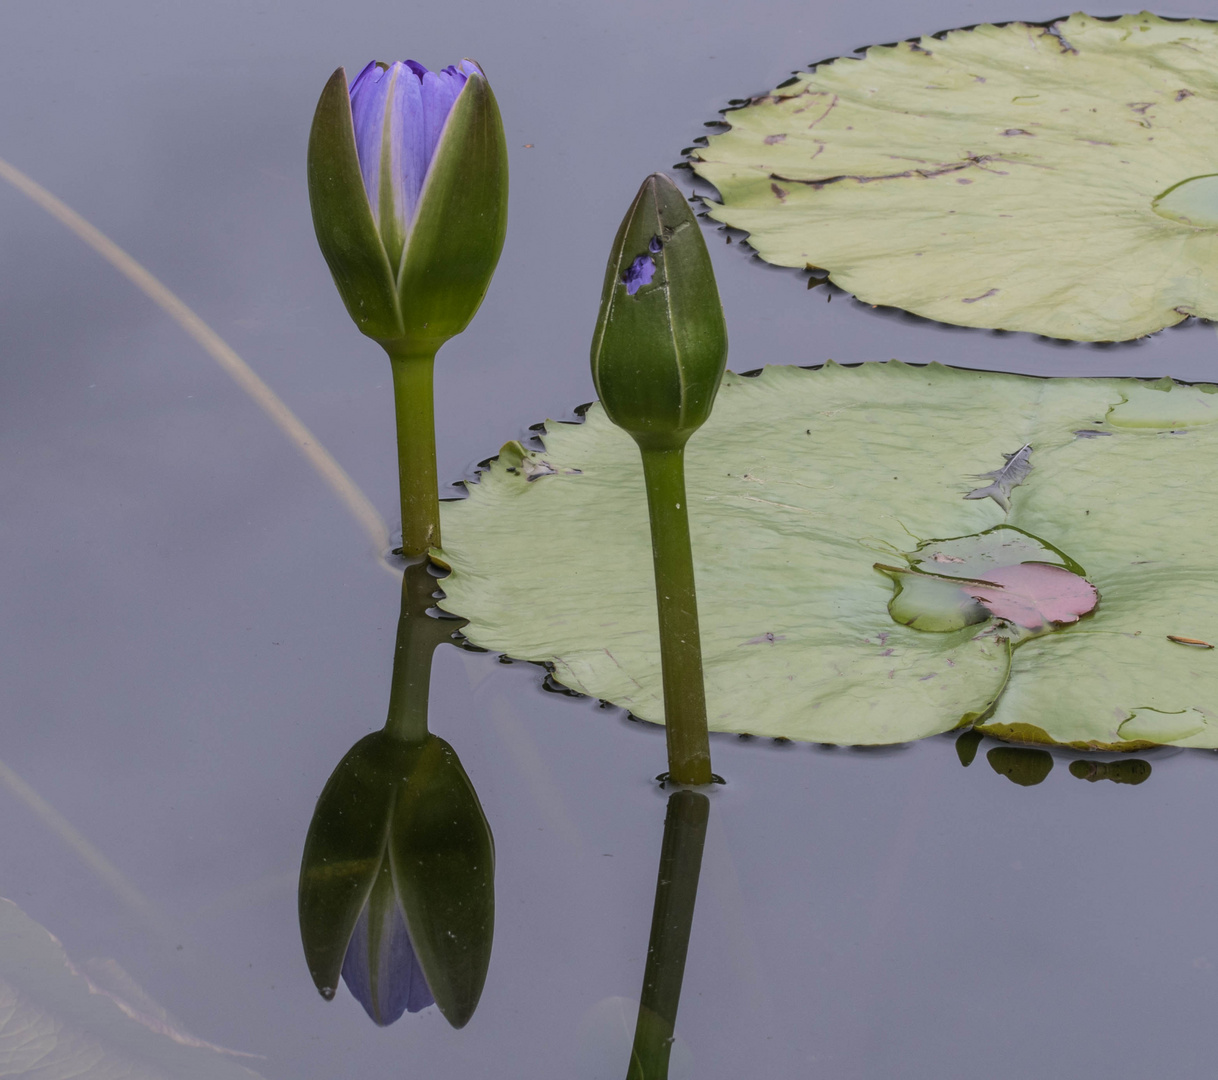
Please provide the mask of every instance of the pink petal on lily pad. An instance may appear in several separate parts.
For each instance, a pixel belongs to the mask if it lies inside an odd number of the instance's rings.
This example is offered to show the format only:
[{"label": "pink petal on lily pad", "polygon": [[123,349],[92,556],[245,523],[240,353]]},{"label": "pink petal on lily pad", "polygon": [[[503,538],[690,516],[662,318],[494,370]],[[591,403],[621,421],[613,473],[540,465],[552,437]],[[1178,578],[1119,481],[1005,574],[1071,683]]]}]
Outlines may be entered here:
[{"label": "pink petal on lily pad", "polygon": [[1049,623],[1059,625],[1072,623],[1095,608],[1099,598],[1098,592],[1089,581],[1063,568],[1041,563],[1023,563],[990,569],[985,572],[986,580],[962,584],[962,589],[986,607],[996,616],[1028,629],[1038,629]]}]

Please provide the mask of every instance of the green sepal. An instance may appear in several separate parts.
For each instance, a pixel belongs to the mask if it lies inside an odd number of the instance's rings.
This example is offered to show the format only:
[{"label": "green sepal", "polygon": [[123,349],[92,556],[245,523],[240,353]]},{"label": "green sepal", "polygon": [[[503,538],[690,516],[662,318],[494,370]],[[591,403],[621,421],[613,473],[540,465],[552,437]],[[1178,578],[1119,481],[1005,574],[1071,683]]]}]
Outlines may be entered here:
[{"label": "green sepal", "polygon": [[430,735],[422,748],[407,782],[399,791],[390,832],[390,861],[395,889],[403,909],[412,944],[438,1008],[454,1028],[462,1028],[473,1015],[481,995],[489,965],[494,930],[494,847],[492,833],[476,794],[454,751],[444,740]]},{"label": "green sepal", "polygon": [[319,99],[310,134],[307,157],[308,191],[317,240],[344,304],[360,331],[381,342],[401,338],[403,331],[393,273],[370,207],[360,170],[345,70],[339,67],[329,79]]},{"label": "green sepal", "polygon": [[298,892],[299,918],[306,961],[315,985],[327,999],[334,996],[355,924],[370,895],[385,854],[396,787],[401,777],[407,775],[420,749],[376,731],[358,742],[345,756],[327,782],[319,797],[305,842]]},{"label": "green sepal", "polygon": [[[608,416],[646,448],[673,449],[683,445],[709,415],[725,368],[727,353],[726,328],[709,254],[696,219],[683,195],[667,176],[657,173],[645,179],[619,228],[606,269],[599,316],[591,351],[592,378]],[[651,256],[655,267],[653,279],[630,296],[623,277],[637,258]]]},{"label": "green sepal", "polygon": [[508,180],[507,148],[499,108],[486,79],[475,73],[469,75],[452,108],[433,157],[411,225],[398,276],[398,294],[404,329],[398,348],[433,354],[445,341],[464,330],[477,311],[487,291],[503,247],[507,220]]}]

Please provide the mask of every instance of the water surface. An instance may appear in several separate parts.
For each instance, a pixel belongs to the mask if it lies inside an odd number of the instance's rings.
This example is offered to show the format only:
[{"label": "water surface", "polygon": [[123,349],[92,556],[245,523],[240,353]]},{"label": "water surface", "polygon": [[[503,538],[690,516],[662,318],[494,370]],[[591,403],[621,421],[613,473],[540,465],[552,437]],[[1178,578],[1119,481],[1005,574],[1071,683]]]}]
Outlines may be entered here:
[{"label": "water surface", "polygon": [[[323,1002],[304,964],[296,918],[296,880],[305,832],[322,784],[350,744],[384,723],[399,597],[360,530],[289,445],[192,340],[75,237],[12,188],[0,185],[0,486],[0,556],[9,573],[3,616],[3,762],[59,815],[10,778],[0,790],[0,892],[61,939],[74,962],[111,957],[197,1037],[261,1057],[241,1060],[269,1080],[398,1075],[517,1078],[623,1077],[628,1036],[605,1021],[641,988],[667,795],[651,781],[663,766],[663,733],[586,701],[541,692],[539,668],[445,647],[435,654],[430,728],[457,748],[493,827],[497,852],[495,947],[481,1004],[466,1030],[453,1032],[433,1008],[377,1030],[346,991]],[[304,147],[315,98],[333,67],[412,55],[435,67],[469,54],[487,69],[507,122],[513,188],[507,249],[487,301],[469,332],[444,348],[437,369],[440,475],[454,481],[536,421],[567,418],[592,395],[586,353],[615,225],[644,174],[669,167],[728,99],[770,88],[799,66],[870,44],[987,20],[1061,15],[1043,0],[830,3],[549,2],[166,4],[64,0],[9,9],[0,43],[0,152],[120,243],[192,306],[270,383],[391,518],[396,482],[387,363],[350,325],[314,244],[304,185]],[[730,782],[713,791],[672,1074],[708,1077],[1199,1077],[1212,1075],[1218,786],[1212,754],[1158,755],[1144,784],[1087,783],[1061,757],[1042,784],[1018,786],[978,757],[964,770],[947,738],[878,753],[717,738],[714,765]],[[868,307],[762,265],[708,231],[732,337],[731,367],[891,358],[1046,374],[1216,377],[1214,327],[1194,323],[1127,346],[1095,347],[955,329]]]}]

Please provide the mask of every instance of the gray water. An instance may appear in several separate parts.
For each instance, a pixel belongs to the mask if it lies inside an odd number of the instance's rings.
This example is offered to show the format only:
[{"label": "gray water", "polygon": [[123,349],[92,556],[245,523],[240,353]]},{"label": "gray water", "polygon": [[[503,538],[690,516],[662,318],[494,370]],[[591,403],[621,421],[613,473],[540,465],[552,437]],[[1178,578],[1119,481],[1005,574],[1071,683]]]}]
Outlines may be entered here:
[{"label": "gray water", "polygon": [[[431,729],[455,746],[482,800],[498,849],[496,942],[482,1002],[467,1029],[454,1032],[433,1008],[377,1030],[346,990],[323,1002],[304,965],[296,916],[296,882],[304,834],[324,780],[351,744],[384,722],[399,596],[361,531],[278,431],[182,329],[25,195],[0,182],[0,562],[7,568],[0,648],[0,892],[59,938],[74,962],[110,957],[198,1038],[256,1055],[241,1062],[270,1080],[358,1077],[614,1078],[626,1074],[627,1018],[642,981],[666,797],[652,779],[664,766],[662,732],[585,701],[542,692],[539,668],[442,647],[433,670]],[[586,357],[609,242],[641,178],[670,166],[728,100],[771,88],[795,68],[869,44],[990,20],[1060,16],[1056,1],[678,2],[218,2],[195,4],[49,0],[5,5],[0,23],[0,153],[105,232],[187,302],[277,391],[393,522],[396,479],[387,363],[350,325],[314,243],[304,184],[304,148],[315,99],[333,67],[411,56],[435,67],[471,55],[487,70],[506,120],[513,181],[508,245],[486,302],[469,331],[443,349],[436,369],[440,476],[458,481],[506,441],[593,398]],[[1064,755],[1042,785],[1017,787],[978,758],[963,770],[948,738],[872,753],[715,738],[715,769],[730,781],[713,793],[672,1076],[873,1078],[1210,1077],[1215,1053],[1218,759],[1199,753],[1152,756],[1152,776],[1138,787],[1074,778]],[[1103,348],[960,330],[870,308],[758,263],[708,230],[738,371],[769,364],[898,359],[1043,374],[1216,377],[1214,326],[1193,323],[1135,344]],[[1218,16],[1213,0],[1163,14]]]}]

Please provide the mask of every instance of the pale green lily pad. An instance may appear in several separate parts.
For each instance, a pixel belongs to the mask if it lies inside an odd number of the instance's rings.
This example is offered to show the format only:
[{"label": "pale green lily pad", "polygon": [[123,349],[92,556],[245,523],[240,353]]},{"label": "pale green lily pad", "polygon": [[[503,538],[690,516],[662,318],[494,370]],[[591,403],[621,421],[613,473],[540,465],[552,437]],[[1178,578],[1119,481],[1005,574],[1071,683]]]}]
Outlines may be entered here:
[{"label": "pale green lily pad", "polygon": [[[1046,379],[893,363],[816,369],[770,367],[755,379],[728,374],[711,420],[690,442],[686,467],[712,729],[847,744],[901,742],[969,723],[1001,738],[1131,750],[1158,742],[1218,748],[1218,652],[1172,643],[1168,634],[1218,642],[1218,423],[1177,431],[1213,389],[1180,385],[1151,391],[1162,401],[1159,427],[1115,428],[1109,420],[1141,401],[1147,383],[1117,379]],[[445,608],[471,620],[464,632],[478,646],[553,665],[555,677],[569,688],[622,705],[646,720],[662,720],[656,617],[645,499],[637,447],[593,405],[583,425],[550,424],[543,450],[528,455],[558,471],[529,482],[518,465],[495,462],[464,501],[444,504]],[[969,551],[975,535],[1004,524],[1019,527],[1011,555],[1085,570],[1102,597],[1095,614],[1049,634],[1017,642],[1007,679],[1008,628],[996,619],[948,633],[923,632],[895,623],[887,611],[893,584],[873,563]],[[1009,516],[992,500],[965,500],[974,476],[1028,442],[1034,447],[1028,479],[1012,490]],[[1153,730],[1148,709],[1174,718]]]},{"label": "pale green lily pad", "polygon": [[989,25],[867,50],[863,58],[830,61],[725,116],[732,128],[690,153],[693,169],[717,188],[722,203],[710,203],[710,217],[743,230],[763,259],[780,266],[825,268],[835,283],[869,303],[899,306],[923,316],[959,325],[1020,330],[1075,340],[1126,340],[1175,324],[1187,316],[1218,318],[1218,163],[1211,134],[1218,129],[1218,24],[1198,20],[1170,21],[1145,13],[1106,21],[1079,14],[1046,27],[1020,23]]}]

